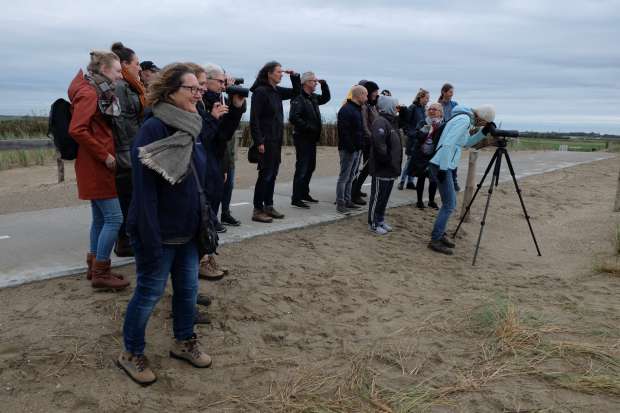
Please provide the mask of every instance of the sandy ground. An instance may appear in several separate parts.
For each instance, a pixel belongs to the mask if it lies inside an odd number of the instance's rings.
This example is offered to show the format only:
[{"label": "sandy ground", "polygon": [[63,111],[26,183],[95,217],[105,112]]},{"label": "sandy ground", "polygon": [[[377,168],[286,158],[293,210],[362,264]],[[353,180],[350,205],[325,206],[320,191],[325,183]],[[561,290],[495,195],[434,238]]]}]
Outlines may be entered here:
[{"label": "sandy ground", "polygon": [[[618,159],[578,166],[523,180],[523,192],[544,256],[537,257],[512,186],[501,183],[493,198],[477,267],[470,264],[485,196],[478,201],[472,222],[466,225],[453,257],[439,256],[425,248],[435,212],[404,207],[388,211],[396,231],[382,238],[367,232],[364,217],[354,217],[336,223],[252,239],[222,248],[219,259],[232,273],[216,284],[201,281],[201,291],[215,296],[209,313],[214,323],[197,329],[214,361],[212,369],[198,370],[167,356],[171,330],[169,289],[155,311],[147,332],[147,353],[160,380],[146,389],[137,386],[113,365],[120,350],[122,319],[132,289],[119,293],[94,293],[82,275],[0,290],[0,405],[5,412],[107,412],[150,411],[185,412],[415,412],[620,412],[620,277],[595,271],[598,260],[614,259],[616,229],[620,216],[611,212],[618,173]],[[132,266],[122,270],[135,283]]]},{"label": "sandy ground", "polygon": [[[0,171],[0,214],[4,214],[78,205],[85,202],[77,199],[77,188],[75,182],[75,172],[73,162],[65,162],[65,183],[57,184],[57,175],[56,162],[46,165]],[[240,188],[247,188],[255,184],[257,175],[256,166],[247,162],[247,148],[240,148],[239,157],[236,163],[236,172],[235,187]],[[332,147],[318,147],[316,176],[332,176],[338,173],[339,163],[337,149]],[[292,181],[295,167],[295,152],[294,147],[284,147],[283,151],[282,162],[278,179],[282,181]]]}]

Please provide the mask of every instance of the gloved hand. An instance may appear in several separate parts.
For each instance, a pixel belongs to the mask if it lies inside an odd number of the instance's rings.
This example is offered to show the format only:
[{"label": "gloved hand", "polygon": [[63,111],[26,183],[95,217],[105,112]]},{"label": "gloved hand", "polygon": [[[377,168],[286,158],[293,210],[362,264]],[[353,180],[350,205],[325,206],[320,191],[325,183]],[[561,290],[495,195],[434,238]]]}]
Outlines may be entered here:
[{"label": "gloved hand", "polygon": [[485,136],[489,134],[491,130],[496,128],[496,124],[493,122],[489,122],[483,127],[482,132]]},{"label": "gloved hand", "polygon": [[437,177],[438,181],[441,183],[443,183],[445,180],[447,175],[447,171],[445,170],[438,170]]}]

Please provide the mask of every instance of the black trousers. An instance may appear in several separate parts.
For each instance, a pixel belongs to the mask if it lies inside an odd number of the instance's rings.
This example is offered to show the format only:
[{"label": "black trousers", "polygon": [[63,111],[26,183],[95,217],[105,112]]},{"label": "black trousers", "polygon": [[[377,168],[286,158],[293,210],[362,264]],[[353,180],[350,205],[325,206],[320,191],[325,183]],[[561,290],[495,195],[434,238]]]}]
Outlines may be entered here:
[{"label": "black trousers", "polygon": [[361,188],[369,174],[369,167],[368,162],[370,151],[370,147],[367,146],[362,149],[362,156],[363,158],[360,165],[364,165],[363,166],[357,177],[354,181],[352,185],[351,195],[352,199],[359,198],[361,193]]},{"label": "black trousers", "polygon": [[436,194],[437,188],[437,183],[432,179],[430,177],[427,172],[423,174],[418,176],[418,180],[416,185],[417,197],[417,202],[422,204],[425,181],[427,178],[429,182],[428,190],[429,198],[429,202],[433,202]]},{"label": "black trousers", "polygon": [[258,176],[255,187],[253,200],[254,208],[259,209],[263,209],[274,205],[273,196],[274,198],[275,184],[281,159],[281,143],[269,142],[265,144],[265,152],[260,157],[258,164]]},{"label": "black trousers", "polygon": [[295,173],[294,175],[292,199],[294,201],[302,200],[310,194],[309,186],[312,175],[316,167],[316,156],[317,146],[315,141],[299,139],[295,141],[296,157]]}]

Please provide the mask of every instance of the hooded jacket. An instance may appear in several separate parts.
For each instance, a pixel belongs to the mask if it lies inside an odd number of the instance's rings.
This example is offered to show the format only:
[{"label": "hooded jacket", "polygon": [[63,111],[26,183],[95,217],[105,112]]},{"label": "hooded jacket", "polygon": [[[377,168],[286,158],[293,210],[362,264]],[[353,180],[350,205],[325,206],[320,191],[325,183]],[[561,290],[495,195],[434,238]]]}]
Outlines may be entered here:
[{"label": "hooded jacket", "polygon": [[298,95],[301,91],[300,74],[290,75],[290,77],[293,88],[286,88],[278,86],[274,87],[268,83],[257,80],[251,88],[252,93],[250,115],[250,128],[253,141],[257,145],[261,145],[267,143],[274,143],[281,145],[283,141],[283,110],[282,101],[291,99]]},{"label": "hooded jacket", "polygon": [[78,153],[75,162],[75,167],[79,198],[85,200],[94,200],[116,198],[117,194],[115,183],[115,173],[106,167],[105,162],[107,156],[115,154],[115,147],[111,123],[100,111],[98,107],[98,97],[95,87],[85,80],[83,72],[80,70],[71,83],[68,90],[68,94],[72,107],[72,116],[68,132],[79,145]]},{"label": "hooded jacket", "polygon": [[398,119],[393,115],[384,113],[380,113],[379,118],[374,121],[372,125],[372,133],[369,160],[369,172],[371,176],[383,178],[396,178],[400,176],[402,159],[402,146],[399,132],[397,126]]},{"label": "hooded jacket", "polygon": [[476,134],[470,136],[469,131],[474,125],[474,121],[475,117],[472,109],[464,106],[456,106],[452,112],[452,118],[447,122],[437,145],[436,152],[430,162],[438,166],[440,170],[456,169],[459,165],[462,149],[464,147],[469,147],[474,145],[485,137],[480,129]]}]

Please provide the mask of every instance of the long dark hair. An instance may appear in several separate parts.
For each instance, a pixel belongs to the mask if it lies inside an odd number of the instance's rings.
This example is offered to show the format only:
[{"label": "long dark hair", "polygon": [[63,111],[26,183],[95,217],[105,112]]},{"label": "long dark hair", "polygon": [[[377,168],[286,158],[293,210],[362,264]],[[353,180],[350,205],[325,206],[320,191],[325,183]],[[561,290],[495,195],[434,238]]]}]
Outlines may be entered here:
[{"label": "long dark hair", "polygon": [[275,60],[266,63],[259,71],[257,75],[256,79],[254,83],[250,89],[253,92],[257,87],[261,85],[268,84],[268,74],[273,72],[277,66],[281,66],[281,64]]},{"label": "long dark hair", "polygon": [[115,53],[119,58],[122,63],[129,64],[132,60],[135,55],[135,53],[133,49],[124,46],[122,42],[114,42],[111,47],[111,51]]},{"label": "long dark hair", "polygon": [[446,83],[442,86],[440,96],[438,99],[438,102],[441,103],[445,102],[444,101],[444,94],[455,87],[449,83]]}]

